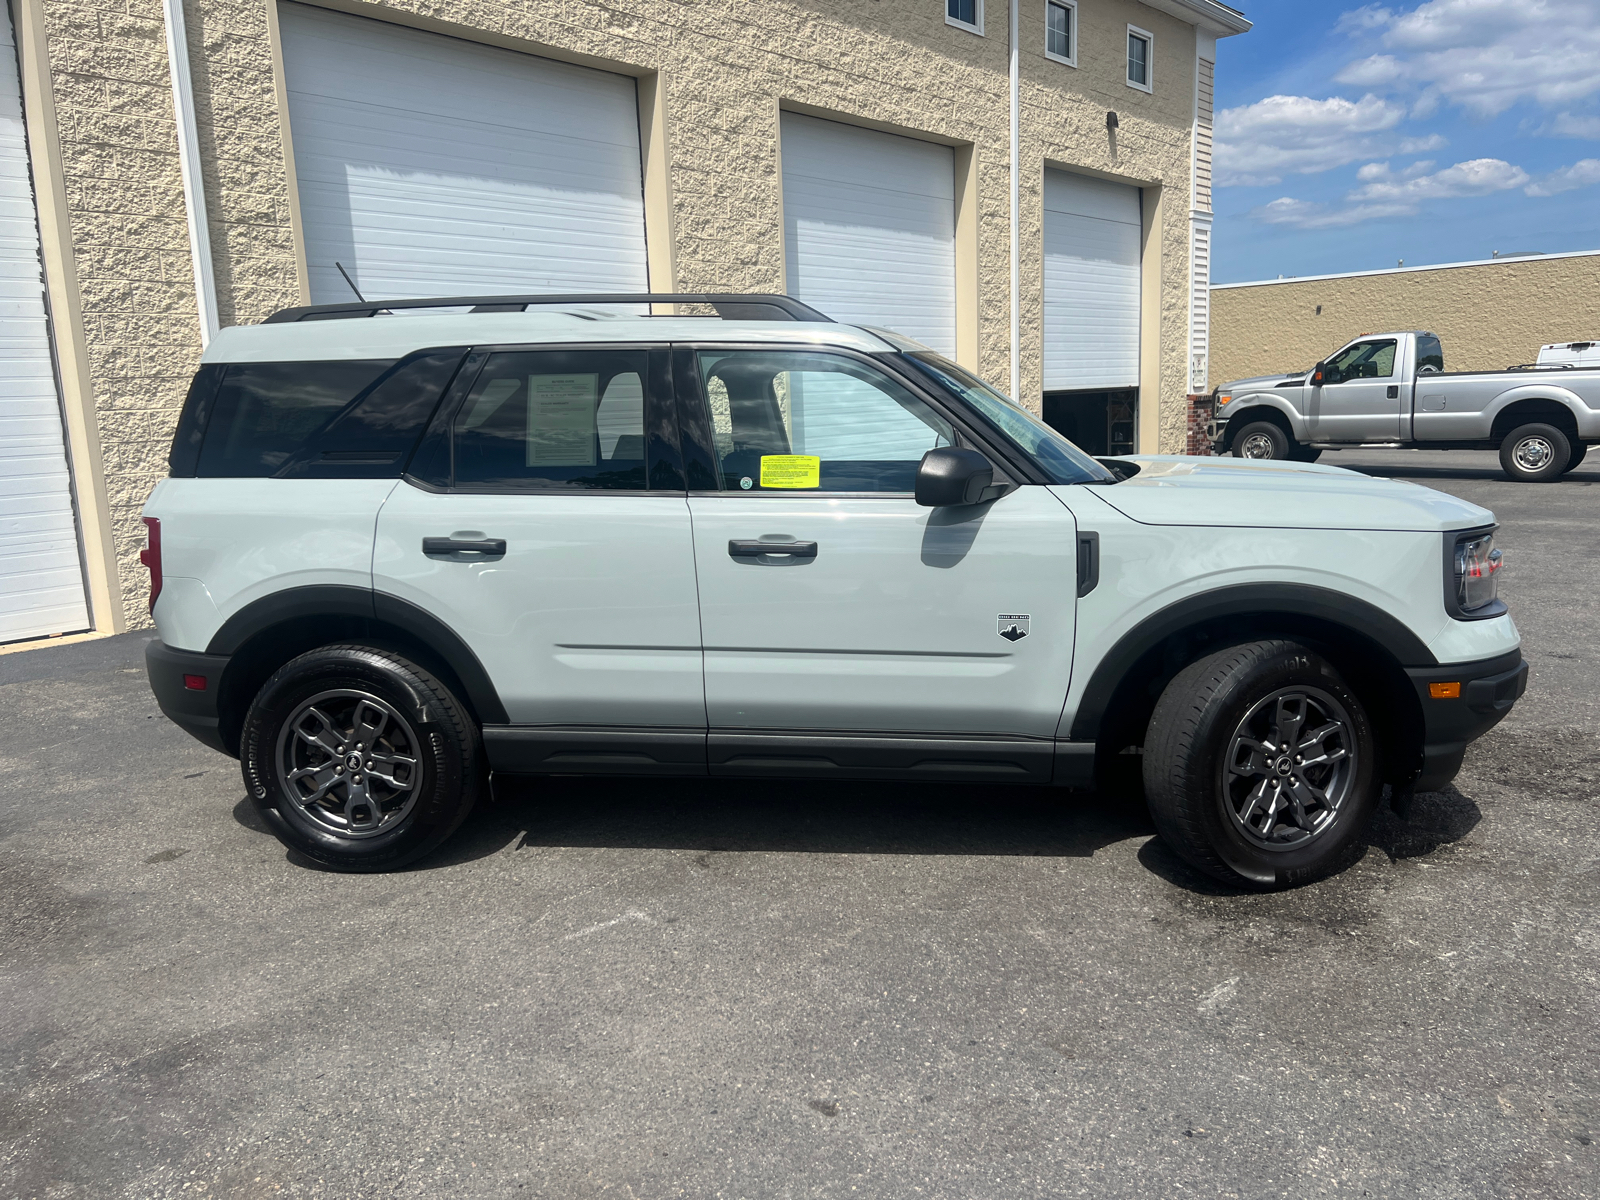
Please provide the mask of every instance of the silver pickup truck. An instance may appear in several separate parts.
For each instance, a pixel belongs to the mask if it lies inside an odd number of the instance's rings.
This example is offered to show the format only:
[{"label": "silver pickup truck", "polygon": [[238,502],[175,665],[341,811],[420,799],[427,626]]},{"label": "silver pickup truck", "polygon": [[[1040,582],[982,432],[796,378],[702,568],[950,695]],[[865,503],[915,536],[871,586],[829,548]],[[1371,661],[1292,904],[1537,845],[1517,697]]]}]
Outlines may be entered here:
[{"label": "silver pickup truck", "polygon": [[1551,481],[1580,464],[1589,445],[1600,444],[1600,368],[1538,366],[1490,372],[1446,373],[1441,339],[1424,330],[1362,335],[1307,371],[1232,381],[1215,389],[1209,433],[1214,451],[1239,457],[1315,461],[1324,450],[1370,445],[1413,448],[1497,450],[1508,478],[1533,482]]}]

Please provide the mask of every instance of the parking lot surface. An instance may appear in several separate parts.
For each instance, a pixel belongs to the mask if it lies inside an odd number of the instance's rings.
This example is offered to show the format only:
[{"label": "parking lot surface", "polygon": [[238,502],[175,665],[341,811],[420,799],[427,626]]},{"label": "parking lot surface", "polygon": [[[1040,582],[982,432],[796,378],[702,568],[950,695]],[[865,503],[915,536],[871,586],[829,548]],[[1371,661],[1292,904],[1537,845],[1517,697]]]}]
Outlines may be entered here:
[{"label": "parking lot surface", "polygon": [[255,821],[234,763],[191,740],[160,716],[142,673],[144,633],[0,656],[0,1123],[0,1195],[30,1197],[952,1197],[1157,1196],[1590,1197],[1600,1190],[1600,697],[1600,461],[1548,486],[1505,483],[1489,454],[1385,451],[1326,454],[1323,461],[1434,487],[1493,508],[1502,522],[1503,584],[1533,670],[1527,697],[1471,751],[1455,788],[1419,797],[1409,824],[1383,812],[1361,860],[1335,879],[1283,895],[1230,895],[1181,866],[1128,799],[984,788],[567,779],[503,787],[442,852],[402,874],[342,877],[294,861]]}]

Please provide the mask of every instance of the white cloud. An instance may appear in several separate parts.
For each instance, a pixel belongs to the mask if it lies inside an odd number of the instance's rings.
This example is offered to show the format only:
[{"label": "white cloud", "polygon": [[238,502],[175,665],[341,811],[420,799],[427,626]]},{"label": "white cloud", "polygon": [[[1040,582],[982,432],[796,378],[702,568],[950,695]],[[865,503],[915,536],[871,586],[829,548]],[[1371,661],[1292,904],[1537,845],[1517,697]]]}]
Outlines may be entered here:
[{"label": "white cloud", "polygon": [[1600,94],[1600,27],[1593,0],[1430,0],[1407,13],[1370,5],[1344,14],[1338,28],[1357,36],[1380,34],[1384,53],[1353,61],[1339,75],[1340,80],[1366,87],[1415,85],[1480,117],[1492,117],[1527,98],[1546,108],[1564,108]]},{"label": "white cloud", "polygon": [[1437,132],[1423,137],[1403,138],[1399,143],[1397,149],[1398,153],[1405,154],[1423,153],[1441,149],[1448,144],[1448,140]]},{"label": "white cloud", "polygon": [[1600,140],[1600,116],[1582,116],[1568,112],[1564,112],[1556,115],[1546,131],[1555,136]]},{"label": "white cloud", "polygon": [[1600,180],[1600,160],[1587,160],[1534,184],[1526,170],[1498,159],[1478,159],[1459,163],[1434,173],[1431,162],[1417,162],[1396,173],[1387,162],[1366,163],[1356,174],[1361,186],[1348,193],[1338,207],[1285,196],[1253,211],[1252,216],[1260,222],[1310,229],[1347,226],[1382,218],[1414,216],[1425,201],[1487,195],[1522,187],[1531,195],[1554,194],[1531,190],[1545,185],[1562,191]]},{"label": "white cloud", "polygon": [[1600,159],[1590,158],[1576,162],[1572,165],[1547,174],[1524,188],[1526,194],[1533,197],[1545,197],[1587,186],[1600,182]]},{"label": "white cloud", "polygon": [[1285,173],[1317,173],[1360,159],[1392,153],[1391,138],[1381,136],[1394,128],[1405,116],[1405,107],[1369,94],[1354,102],[1340,97],[1318,100],[1300,96],[1274,95],[1247,106],[1223,110],[1216,118],[1216,169],[1219,186],[1278,183]]},{"label": "white cloud", "polygon": [[1437,173],[1375,178],[1349,194],[1346,200],[1359,203],[1376,201],[1406,204],[1415,207],[1420,201],[1485,195],[1521,187],[1529,183],[1531,178],[1525,170],[1499,159],[1485,158],[1458,163]]}]

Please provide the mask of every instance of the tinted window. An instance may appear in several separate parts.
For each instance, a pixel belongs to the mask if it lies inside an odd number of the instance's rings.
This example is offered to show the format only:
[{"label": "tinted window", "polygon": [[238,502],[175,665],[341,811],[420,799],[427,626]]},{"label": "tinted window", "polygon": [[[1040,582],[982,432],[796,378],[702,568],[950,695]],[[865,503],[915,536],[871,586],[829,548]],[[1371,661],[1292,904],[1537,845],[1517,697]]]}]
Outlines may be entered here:
[{"label": "tinted window", "polygon": [[275,475],[325,426],[393,364],[393,360],[352,360],[335,362],[230,364],[215,398],[205,432],[197,473],[204,477],[259,477]]},{"label": "tinted window", "polygon": [[463,357],[464,347],[427,352],[402,361],[382,376],[366,392],[333,419],[278,473],[286,477],[392,477],[399,474]]},{"label": "tinted window", "polygon": [[224,364],[206,364],[199,368],[192,383],[180,414],[169,456],[170,474],[176,477],[196,475],[203,438],[214,398],[227,369]]},{"label": "tinted window", "polygon": [[954,431],[945,420],[903,386],[876,369],[845,357],[802,351],[702,351],[699,358],[722,489],[750,492],[806,490],[858,492],[913,492],[918,464],[929,449],[954,444]]},{"label": "tinted window", "polygon": [[649,351],[593,351],[514,352],[491,355],[454,417],[451,430],[455,486],[642,490],[646,488],[645,382],[649,377]]},{"label": "tinted window", "polygon": [[1441,373],[1444,369],[1444,361],[1441,341],[1437,337],[1430,335],[1422,335],[1417,338],[1417,357],[1416,368],[1419,373],[1429,369]]}]

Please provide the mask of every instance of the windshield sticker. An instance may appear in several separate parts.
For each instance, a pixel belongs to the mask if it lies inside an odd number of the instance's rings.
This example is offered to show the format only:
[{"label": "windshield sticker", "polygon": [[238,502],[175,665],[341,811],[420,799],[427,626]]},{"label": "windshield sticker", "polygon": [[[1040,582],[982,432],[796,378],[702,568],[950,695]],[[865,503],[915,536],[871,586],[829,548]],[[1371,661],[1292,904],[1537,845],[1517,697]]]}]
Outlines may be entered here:
[{"label": "windshield sticker", "polygon": [[820,484],[820,458],[801,455],[767,455],[760,458],[760,485],[764,488],[818,488]]}]

